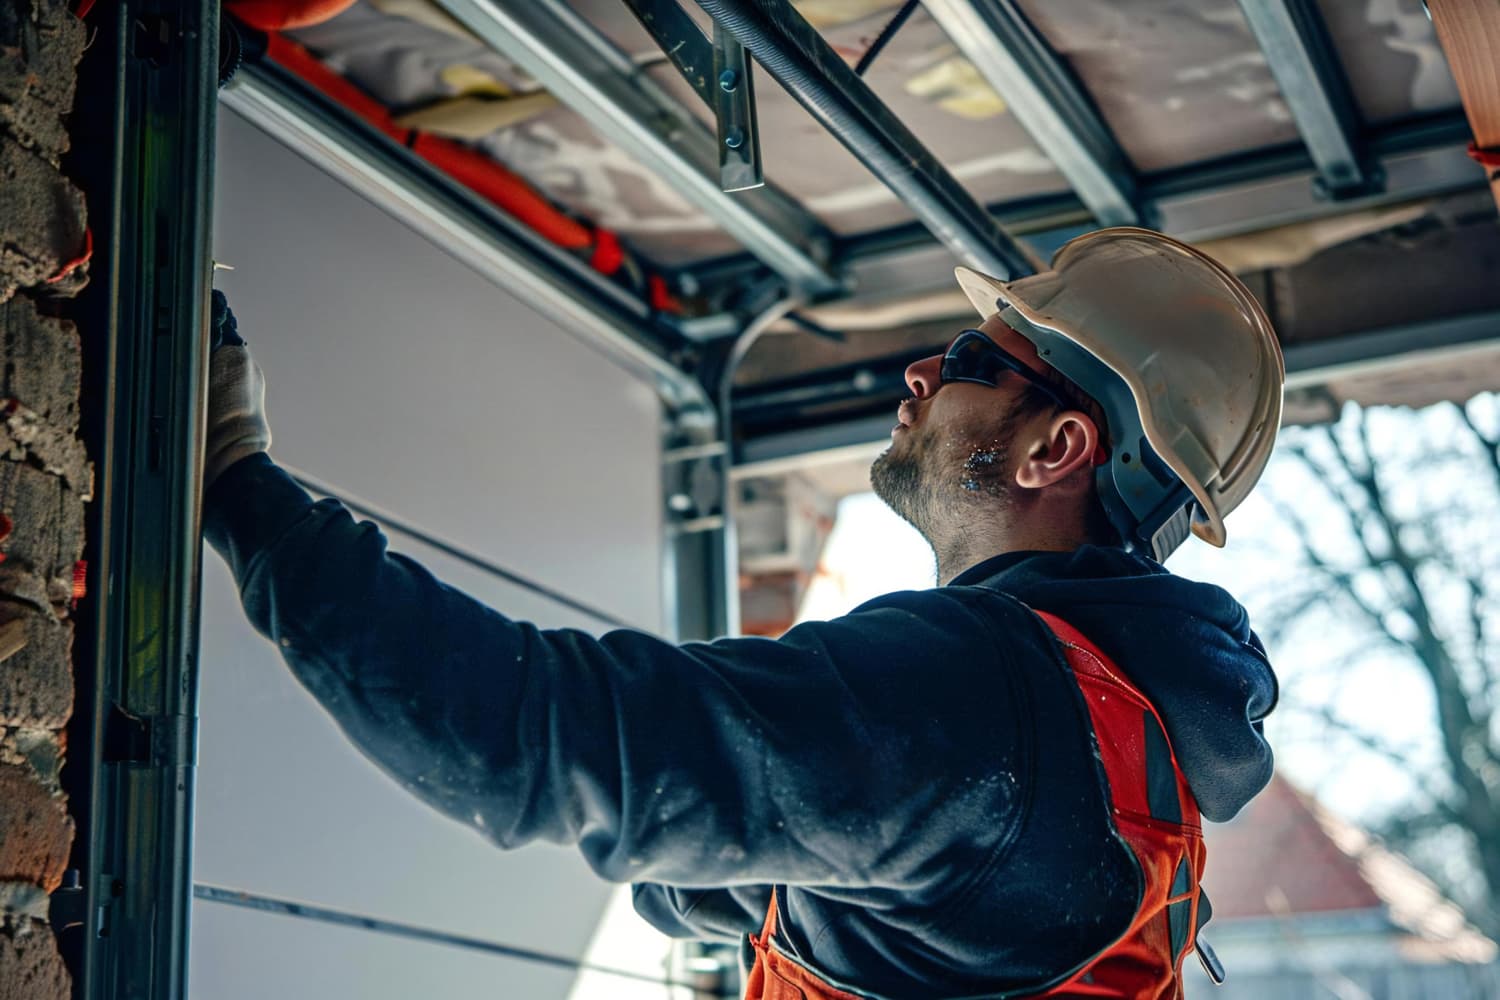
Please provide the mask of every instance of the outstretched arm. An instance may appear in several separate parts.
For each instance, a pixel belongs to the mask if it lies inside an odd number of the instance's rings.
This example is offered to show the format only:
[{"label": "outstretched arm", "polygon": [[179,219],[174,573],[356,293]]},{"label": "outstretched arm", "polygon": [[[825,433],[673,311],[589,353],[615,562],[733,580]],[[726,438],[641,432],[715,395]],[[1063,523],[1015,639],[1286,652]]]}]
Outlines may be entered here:
[{"label": "outstretched arm", "polygon": [[[508,847],[536,839],[577,844],[594,869],[610,880],[722,885],[776,882],[867,885],[919,882],[952,861],[946,833],[964,812],[988,817],[974,826],[1003,835],[1005,817],[969,773],[991,773],[1015,753],[1002,672],[990,664],[961,665],[977,628],[975,612],[938,592],[910,594],[837,621],[799,627],[780,640],[742,639],[679,646],[627,629],[596,638],[575,630],[545,630],[507,618],[437,580],[415,562],[391,552],[376,526],[357,522],[335,501],[315,502],[265,455],[254,455],[227,469],[206,497],[206,536],[231,565],[252,624],[277,644],[292,670],[363,752],[415,794]],[[939,720],[933,705],[972,704],[973,718]],[[969,687],[987,676],[991,691]]]}]

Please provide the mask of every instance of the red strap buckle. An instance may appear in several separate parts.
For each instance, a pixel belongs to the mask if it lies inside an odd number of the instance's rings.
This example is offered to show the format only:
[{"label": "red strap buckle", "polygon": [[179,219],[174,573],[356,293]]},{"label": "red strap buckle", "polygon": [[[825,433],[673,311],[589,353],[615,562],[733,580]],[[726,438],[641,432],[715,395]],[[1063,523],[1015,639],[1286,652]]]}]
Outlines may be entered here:
[{"label": "red strap buckle", "polygon": [[1477,143],[1471,142],[1467,151],[1469,156],[1491,172],[1500,171],[1500,148],[1494,148],[1482,149],[1478,147]]}]

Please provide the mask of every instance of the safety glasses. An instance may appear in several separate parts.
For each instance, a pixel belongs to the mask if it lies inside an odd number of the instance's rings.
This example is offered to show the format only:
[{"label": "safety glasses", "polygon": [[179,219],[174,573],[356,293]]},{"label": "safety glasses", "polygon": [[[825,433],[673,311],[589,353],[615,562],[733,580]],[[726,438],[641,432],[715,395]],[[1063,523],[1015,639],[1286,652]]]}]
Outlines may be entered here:
[{"label": "safety glasses", "polygon": [[970,329],[961,332],[949,347],[943,358],[940,373],[940,383],[969,382],[998,388],[1000,378],[1006,371],[1021,376],[1037,388],[1060,408],[1066,410],[1077,409],[1077,405],[1067,400],[1037,373],[1018,358],[1003,349],[980,330]]}]

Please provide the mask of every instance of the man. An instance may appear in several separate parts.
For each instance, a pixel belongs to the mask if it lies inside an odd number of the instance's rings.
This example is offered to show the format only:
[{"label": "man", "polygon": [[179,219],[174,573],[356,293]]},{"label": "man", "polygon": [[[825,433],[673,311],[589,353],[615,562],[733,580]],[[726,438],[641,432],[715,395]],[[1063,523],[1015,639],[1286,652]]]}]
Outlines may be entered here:
[{"label": "man", "polygon": [[1271,755],[1260,728],[1276,697],[1276,682],[1241,607],[1223,590],[1174,578],[1157,563],[1191,531],[1222,545],[1224,516],[1246,495],[1266,463],[1280,414],[1282,359],[1264,313],[1234,276],[1195,250],[1143,229],[1114,229],[1079,238],[1058,252],[1052,271],[1008,284],[960,268],[960,281],[985,320],[937,355],[912,365],[891,446],[871,471],[876,491],[934,545],[940,587],[879,598],[838,620],[800,625],[778,640],[743,638],[677,646],[625,629],[597,638],[512,621],[438,582],[332,501],[315,502],[266,456],[263,385],[220,300],[215,319],[228,345],[213,354],[204,531],[234,570],[248,615],[361,750],[414,794],[508,848],[538,839],[575,844],[601,877],[634,883],[637,911],[667,933],[747,942],[750,997],[1178,996],[1180,965],[1207,913],[1198,814],[1227,821],[1270,779]]}]

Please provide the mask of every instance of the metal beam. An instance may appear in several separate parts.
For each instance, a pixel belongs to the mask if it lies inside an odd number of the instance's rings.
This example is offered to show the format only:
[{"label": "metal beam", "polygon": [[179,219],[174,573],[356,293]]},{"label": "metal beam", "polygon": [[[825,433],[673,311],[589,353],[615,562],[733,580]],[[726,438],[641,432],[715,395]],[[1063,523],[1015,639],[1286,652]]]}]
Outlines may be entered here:
[{"label": "metal beam", "polygon": [[1316,195],[1317,174],[1309,169],[1236,181],[1237,169],[1224,173],[1222,184],[1214,184],[1213,170],[1185,178],[1187,186],[1173,182],[1147,185],[1158,229],[1189,242],[1239,235],[1312,219],[1332,217],[1365,208],[1389,205],[1476,187],[1484,182],[1483,171],[1467,156],[1464,145],[1458,144],[1409,151],[1375,152],[1376,161],[1385,178],[1383,188],[1336,202]]},{"label": "metal beam", "polygon": [[1002,278],[1023,276],[1035,270],[1031,256],[1020,247],[878,98],[869,87],[786,0],[697,0],[700,6],[736,38],[786,91],[901,199],[926,226],[965,263]]},{"label": "metal beam", "polygon": [[[1311,190],[1318,171],[1300,144],[1257,152],[1200,165],[1141,177],[1140,202],[1153,227],[1188,243],[1230,237],[1286,225],[1475,188],[1485,185],[1485,173],[1464,151],[1471,135],[1462,111],[1451,111],[1372,132],[1367,145],[1373,160],[1387,177],[1383,190],[1340,202],[1318,197]],[[858,289],[883,299],[922,291],[953,288],[949,255],[920,223],[903,224],[846,238],[837,243],[835,257]],[[1047,247],[1078,233],[1089,222],[1087,210],[1073,193],[989,204],[987,211],[1012,234],[1027,236],[1027,242],[1045,256]],[[684,272],[705,287],[735,286],[750,280],[758,265],[744,255],[710,260]]]},{"label": "metal beam", "polygon": [[1358,122],[1349,86],[1314,0],[1240,0],[1241,8],[1296,123],[1299,132],[1318,170],[1318,191],[1325,197],[1337,199],[1379,188],[1380,174],[1364,161],[1358,141]]},{"label": "metal beam", "polygon": [[372,132],[270,66],[248,64],[221,98],[223,104],[452,253],[485,276],[543,308],[564,327],[626,369],[651,381],[669,409],[711,412],[715,409],[697,380],[671,363],[671,346],[653,334],[648,306],[621,288],[603,280],[587,266],[555,248],[378,134]]},{"label": "metal beam", "polygon": [[842,284],[827,264],[829,237],[823,226],[792,200],[767,186],[729,196],[719,188],[719,152],[715,139],[700,123],[636,69],[630,60],[562,0],[528,0],[516,4],[491,0],[438,0],[439,5],[477,36],[520,67],[566,105],[585,118],[598,135],[662,174],[678,192],[795,288],[817,296],[838,291]]},{"label": "metal beam", "polygon": [[1139,224],[1133,167],[1091,101],[1067,67],[1011,0],[925,0],[923,7],[1001,97],[1044,155],[1048,156],[1101,226]]},{"label": "metal beam", "polygon": [[1363,331],[1324,340],[1288,345],[1284,350],[1287,389],[1292,390],[1325,383],[1335,379],[1374,374],[1410,366],[1415,362],[1430,361],[1480,350],[1493,351],[1500,343],[1500,311],[1490,311]]}]

